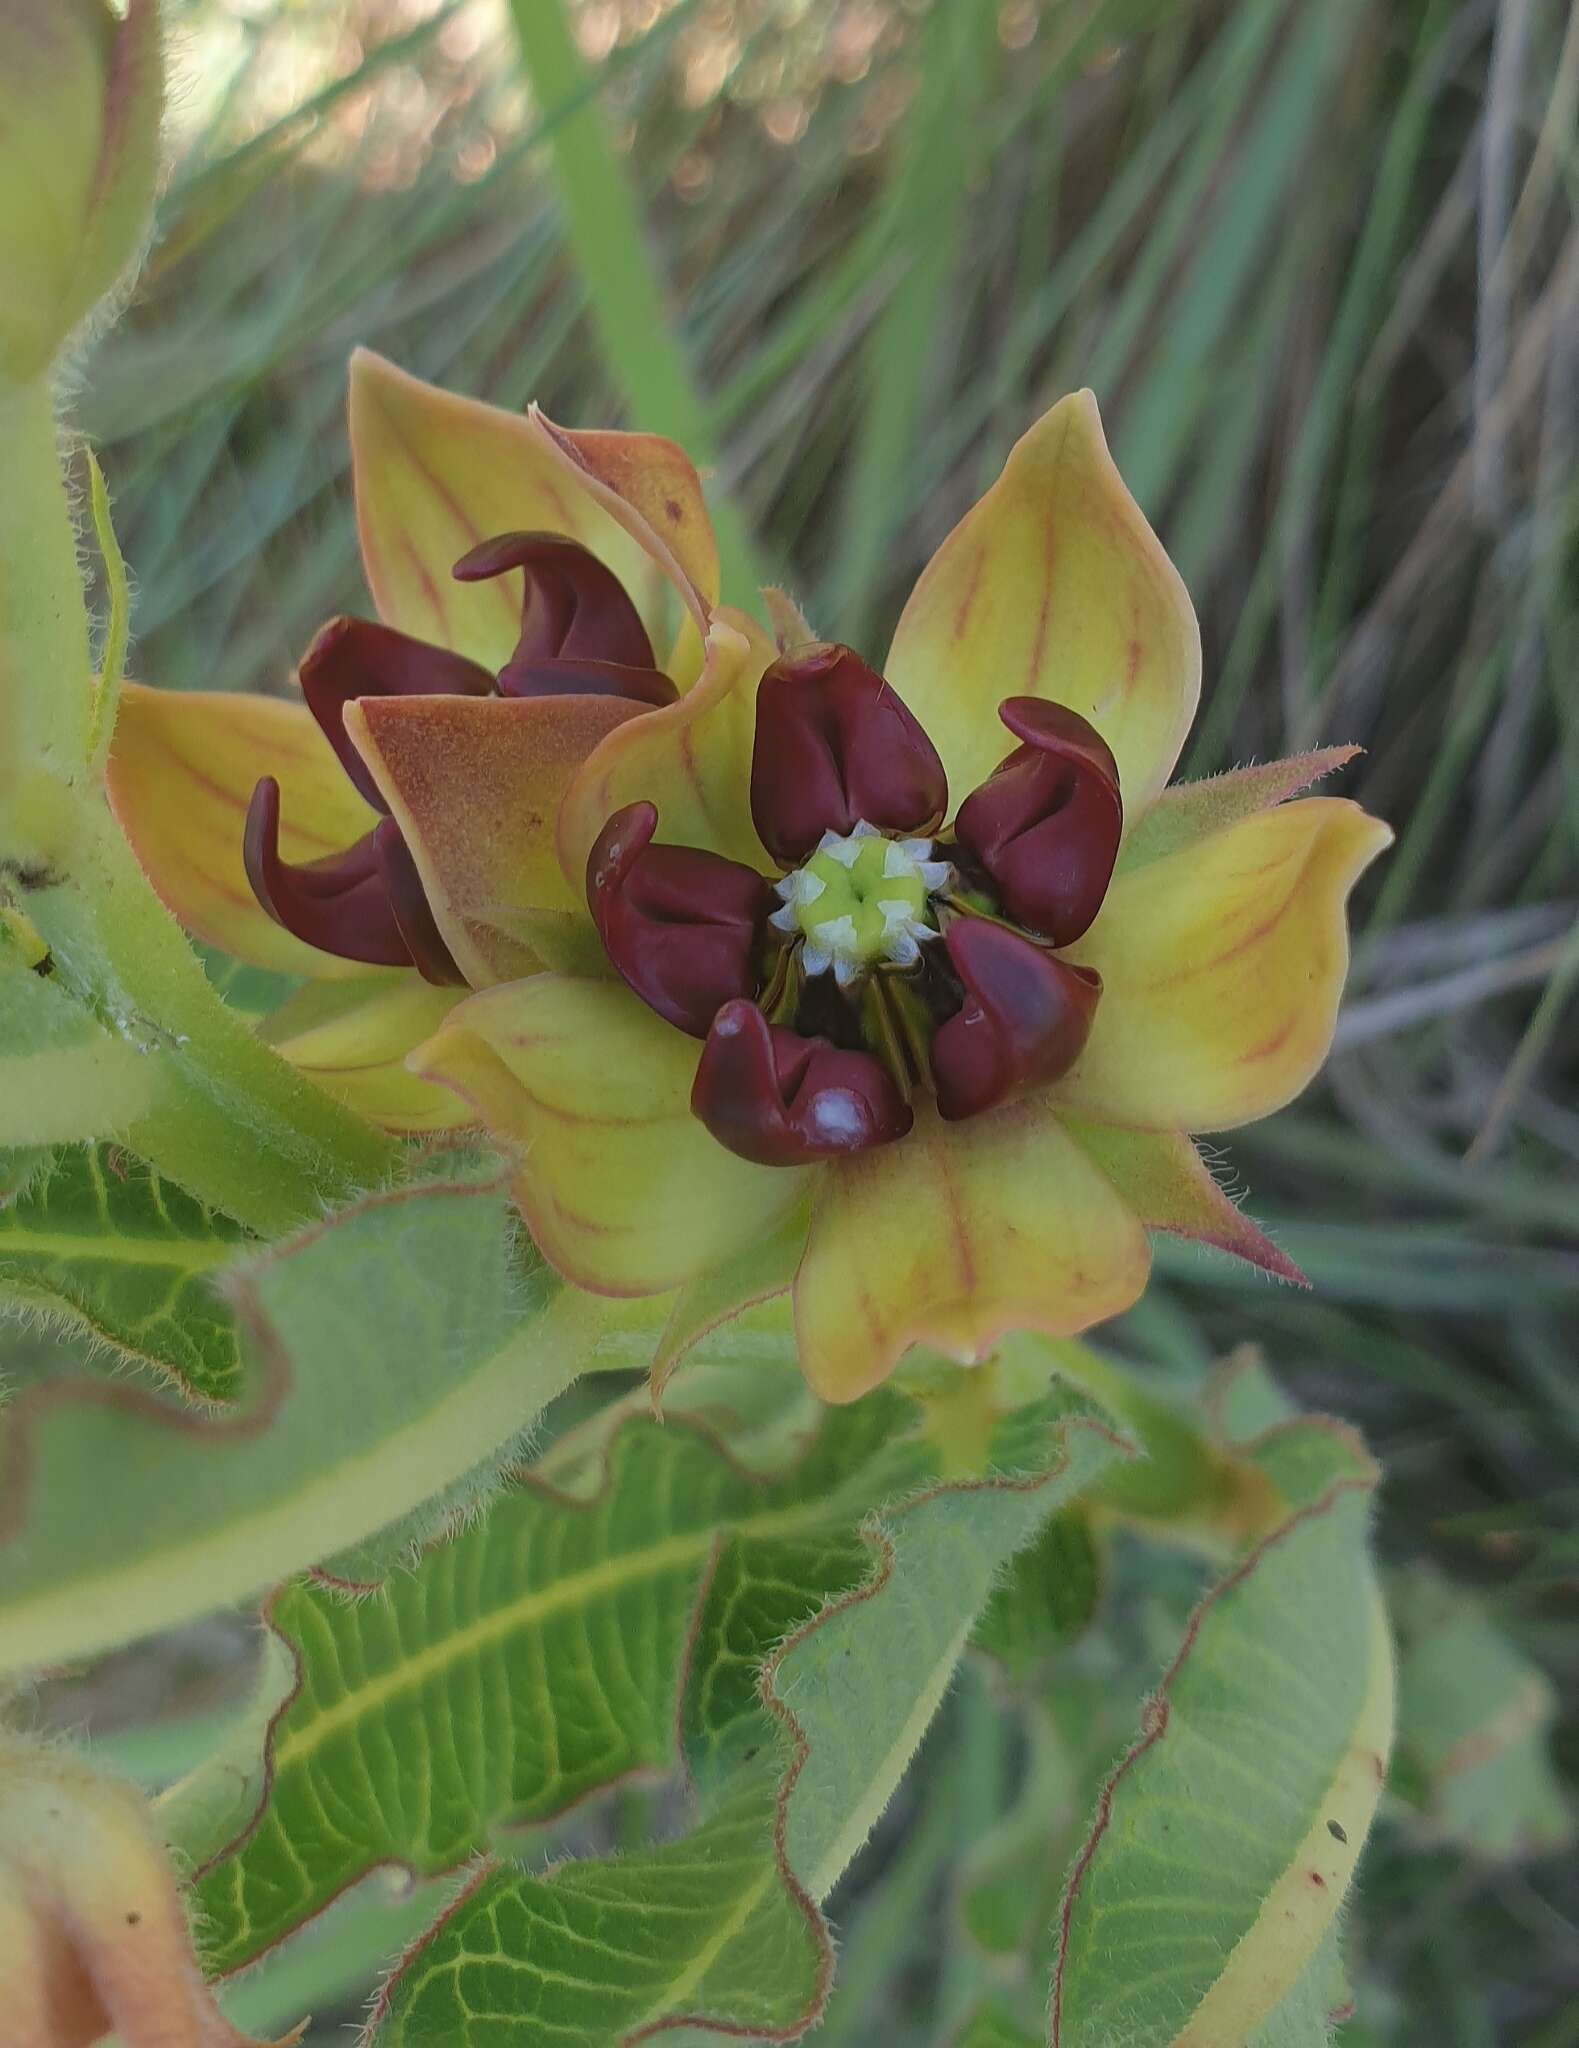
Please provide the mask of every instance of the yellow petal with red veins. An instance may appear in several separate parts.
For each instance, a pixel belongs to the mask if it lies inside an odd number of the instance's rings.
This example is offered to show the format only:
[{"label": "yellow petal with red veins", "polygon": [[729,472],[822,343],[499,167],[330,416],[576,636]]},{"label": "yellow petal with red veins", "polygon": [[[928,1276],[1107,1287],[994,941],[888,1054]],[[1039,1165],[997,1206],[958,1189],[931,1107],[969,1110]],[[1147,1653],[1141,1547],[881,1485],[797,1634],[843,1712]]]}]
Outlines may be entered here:
[{"label": "yellow petal with red veins", "polygon": [[[4,2039],[16,2048],[86,2048],[112,2032],[122,2048],[258,2048],[223,2017],[201,1976],[178,1889],[141,1797],[60,1752],[0,1735],[0,1988],[4,1997]],[[285,2039],[294,2043],[305,2029],[305,2022]]]},{"label": "yellow petal with red veins", "polygon": [[354,788],[306,707],[259,695],[162,691],[128,683],[121,689],[106,788],[116,818],[159,895],[189,931],[243,962],[288,974],[329,978],[366,977],[368,967],[310,947],[273,922],[254,896],[242,865],[242,840],[247,806],[259,777],[273,774],[281,784],[281,853],[298,863],[342,851],[373,827],[378,816]]},{"label": "yellow petal with red veins", "polygon": [[[648,435],[568,437],[544,421],[439,390],[364,349],[351,361],[349,419],[357,513],[365,571],[381,617],[392,626],[465,654],[496,672],[513,653],[521,623],[521,577],[515,573],[464,586],[452,578],[453,563],[481,540],[509,531],[543,531],[584,544],[614,571],[638,606],[661,657],[683,607],[700,621],[717,591],[717,561],[695,471],[672,442]],[[655,502],[667,529],[683,529],[683,541],[659,533],[647,515]],[[578,446],[584,439],[603,440],[595,469]],[[680,522],[668,520],[667,504],[680,505]],[[694,580],[711,563],[711,585]]]},{"label": "yellow petal with red veins", "polygon": [[926,1106],[907,1137],[825,1169],[815,1192],[809,1243],[794,1285],[795,1322],[802,1369],[815,1392],[832,1402],[849,1402],[887,1378],[910,1345],[927,1344],[964,1363],[977,1362],[1011,1329],[1036,1329],[1055,1336],[1070,1336],[1129,1307],[1145,1288],[1150,1254],[1143,1228],[1100,1169],[1063,1129],[1045,1097],[1035,1097],[950,1125]]},{"label": "yellow petal with red veins", "polygon": [[1311,797],[1261,812],[1114,882],[1096,922],[1067,956],[1102,973],[1104,989],[1085,1050],[1055,1090],[1062,1105],[1079,1118],[1149,1129],[1217,1130],[1251,1121],[1281,1107],[1308,1085],[1329,1049],[1348,962],[1345,903],[1358,876],[1391,841],[1390,829],[1347,800]]},{"label": "yellow petal with red veins", "polygon": [[953,804],[958,806],[1015,744],[998,721],[997,706],[1007,697],[1029,694],[1063,703],[1090,720],[1110,744],[1118,765],[1127,825],[1133,823],[1167,782],[1197,708],[1201,665],[1199,631],[1186,589],[1111,461],[1093,394],[1083,390],[1060,401],[1015,445],[999,479],[951,533],[928,564],[901,615],[884,672],[932,738],[946,767]]},{"label": "yellow petal with red veins", "polygon": [[691,1113],[689,1098],[701,1047],[651,1013],[621,985],[542,975],[465,1000],[412,1059],[414,1070],[454,1089],[471,1105],[494,1138],[520,1152],[514,1194],[540,1250],[567,1279],[592,1291],[616,1295],[652,1295],[683,1284],[769,1233],[805,1191],[805,1172],[752,1165],[721,1148]]},{"label": "yellow petal with red veins", "polygon": [[1102,1169],[1126,1203],[1149,1229],[1186,1237],[1235,1255],[1294,1285],[1309,1286],[1306,1276],[1242,1211],[1219,1184],[1191,1139],[1182,1133],[1139,1130],[1087,1124],[1065,1116],[1063,1126]]},{"label": "yellow petal with red veins", "polygon": [[317,1085],[369,1121],[389,1131],[411,1135],[449,1130],[472,1122],[471,1114],[450,1091],[411,1073],[404,1063],[414,1047],[432,1036],[465,991],[436,987],[411,974],[392,979],[308,984],[260,1023],[260,1035]]},{"label": "yellow petal with red veins", "polygon": [[568,791],[559,820],[559,854],[570,886],[583,889],[587,857],[602,827],[615,812],[636,801],[650,801],[658,808],[658,841],[706,849],[768,872],[774,869],[750,818],[749,788],[757,685],[776,652],[759,627],[732,610],[716,618],[708,637],[704,669],[696,685],[677,702],[630,722],[596,747]]},{"label": "yellow petal with red veins", "polygon": [[608,734],[642,714],[645,706],[608,696],[571,695],[522,699],[458,696],[363,698],[346,706],[345,725],[407,840],[442,935],[462,972],[476,988],[519,978],[542,965],[530,940],[532,913],[587,920],[585,893],[570,886],[558,862],[556,829],[560,804],[578,771]]}]

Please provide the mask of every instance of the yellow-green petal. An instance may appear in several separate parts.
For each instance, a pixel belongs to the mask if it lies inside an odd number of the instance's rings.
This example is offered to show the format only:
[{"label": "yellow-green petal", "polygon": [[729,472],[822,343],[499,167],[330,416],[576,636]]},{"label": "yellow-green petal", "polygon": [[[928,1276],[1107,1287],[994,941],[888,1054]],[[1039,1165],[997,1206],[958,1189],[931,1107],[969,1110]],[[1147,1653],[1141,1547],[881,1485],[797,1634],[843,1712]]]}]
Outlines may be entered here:
[{"label": "yellow-green petal", "polygon": [[1055,1091],[1065,1109],[1083,1119],[1153,1130],[1223,1130],[1267,1115],[1296,1096],[1317,1072],[1330,1046],[1348,963],[1346,902],[1358,877],[1391,840],[1390,829],[1346,799],[1308,798],[1263,811],[1116,880],[1092,929],[1069,952],[1070,959],[1101,972],[1104,990],[1085,1050]]},{"label": "yellow-green petal", "polygon": [[996,718],[1001,700],[1030,694],[1063,703],[1091,721],[1109,743],[1118,765],[1127,824],[1132,826],[1168,780],[1196,711],[1201,671],[1199,631],[1184,585],[1111,461],[1093,394],[1083,390],[1060,401],[1016,443],[999,479],[945,540],[919,579],[898,624],[884,672],[931,736],[943,760],[955,806],[1004,758],[1013,743]]},{"label": "yellow-green petal", "polygon": [[1103,1172],[1064,1130],[1046,1097],[1034,1097],[958,1123],[946,1124],[924,1104],[908,1137],[825,1168],[815,1191],[809,1242],[793,1288],[800,1365],[813,1390],[831,1402],[849,1402],[887,1378],[911,1345],[926,1344],[963,1363],[977,1362],[1010,1330],[1033,1329],[1055,1336],[1071,1336],[1129,1307],[1145,1288],[1150,1259],[1145,1231]]},{"label": "yellow-green petal", "polygon": [[597,746],[570,786],[560,813],[559,850],[564,875],[573,887],[583,888],[588,855],[604,824],[617,811],[634,802],[650,801],[658,808],[658,841],[709,850],[767,872],[774,868],[752,823],[749,794],[757,683],[774,656],[773,645],[752,621],[733,611],[714,620],[706,645],[705,665],[696,685],[675,703],[626,723]]},{"label": "yellow-green petal", "polygon": [[338,979],[367,977],[368,967],[313,948],[275,924],[253,895],[241,858],[246,809],[259,777],[272,774],[281,784],[281,851],[288,861],[303,862],[343,851],[375,825],[378,816],[357,792],[305,706],[258,695],[160,691],[128,682],[122,688],[106,775],[109,800],[117,820],[160,897],[189,931],[241,961],[289,975]]},{"label": "yellow-green petal", "polygon": [[[569,436],[537,415],[521,415],[431,386],[365,349],[351,361],[349,420],[358,523],[367,580],[383,621],[497,670],[510,658],[520,631],[521,581],[515,573],[464,586],[452,578],[453,564],[481,539],[523,529],[561,535],[584,544],[616,573],[641,612],[661,657],[684,611],[700,621],[717,593],[717,561],[695,471],[672,442],[646,435]],[[670,537],[656,531],[647,514],[655,508]],[[696,582],[711,561],[711,586]]]},{"label": "yellow-green petal", "polygon": [[689,1097],[701,1047],[654,1015],[621,985],[545,974],[470,997],[411,1058],[414,1071],[455,1089],[497,1141],[517,1153],[514,1196],[541,1251],[567,1279],[596,1293],[655,1295],[691,1281],[771,1231],[803,1195],[806,1173],[753,1165],[722,1149],[691,1113]]},{"label": "yellow-green petal", "polygon": [[260,1035],[318,1086],[369,1121],[390,1132],[413,1135],[451,1130],[473,1121],[471,1113],[451,1091],[410,1072],[405,1062],[414,1047],[432,1036],[465,992],[433,986],[414,975],[306,985],[260,1023]]}]

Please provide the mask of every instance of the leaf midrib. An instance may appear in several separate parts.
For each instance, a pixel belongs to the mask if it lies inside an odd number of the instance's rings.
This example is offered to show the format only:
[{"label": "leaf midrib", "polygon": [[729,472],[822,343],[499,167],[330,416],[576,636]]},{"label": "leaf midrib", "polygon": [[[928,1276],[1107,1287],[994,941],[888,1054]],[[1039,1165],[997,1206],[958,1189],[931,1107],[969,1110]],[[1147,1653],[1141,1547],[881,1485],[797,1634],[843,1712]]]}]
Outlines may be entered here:
[{"label": "leaf midrib", "polygon": [[216,1239],[207,1244],[189,1240],[141,1240],[118,1237],[98,1237],[92,1231],[46,1233],[17,1229],[0,1233],[0,1263],[8,1257],[29,1256],[52,1257],[81,1262],[170,1268],[189,1273],[204,1273],[234,1256],[245,1247],[235,1241]]},{"label": "leaf midrib", "polygon": [[721,1534],[740,1534],[766,1539],[799,1532],[840,1519],[842,1495],[855,1487],[846,1485],[823,1499],[758,1513],[727,1516],[619,1556],[526,1593],[427,1645],[373,1682],[348,1693],[297,1730],[286,1729],[274,1750],[275,1779],[318,1749],[330,1737],[461,1660],[553,1615],[690,1563],[701,1564]]}]

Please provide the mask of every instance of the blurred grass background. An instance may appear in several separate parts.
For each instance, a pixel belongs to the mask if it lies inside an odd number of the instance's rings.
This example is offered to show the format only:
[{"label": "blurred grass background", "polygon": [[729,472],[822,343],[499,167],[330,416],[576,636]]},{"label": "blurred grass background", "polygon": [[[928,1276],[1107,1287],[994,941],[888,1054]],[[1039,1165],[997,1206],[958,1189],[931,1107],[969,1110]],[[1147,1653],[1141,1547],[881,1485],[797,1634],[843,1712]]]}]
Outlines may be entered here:
[{"label": "blurred grass background", "polygon": [[[1184,1385],[1232,1343],[1255,1338],[1297,1395],[1357,1420],[1387,1465],[1382,1549],[1485,1589],[1500,1627],[1574,1694],[1579,1402],[1571,1350],[1579,1229],[1573,997],[1579,974],[1579,519],[1579,9],[1529,0],[515,0],[167,0],[176,43],[175,159],[150,268],[129,316],[91,360],[81,398],[137,581],[135,671],[167,687],[277,688],[326,612],[363,609],[345,470],[344,358],[360,342],[452,387],[586,424],[627,421],[676,433],[711,464],[736,598],[757,569],[790,585],[817,628],[877,656],[916,571],[1031,419],[1069,387],[1095,386],[1119,464],[1191,585],[1204,626],[1207,689],[1189,773],[1344,739],[1368,749],[1341,785],[1396,825],[1399,843],[1358,901],[1356,971],[1329,1073],[1293,1111],[1234,1137],[1230,1161],[1316,1289],[1300,1297],[1164,1245],[1155,1288],[1114,1339]],[[1369,1855],[1353,1932],[1362,2008],[1344,2041],[1566,2048],[1579,2044],[1576,1885],[1558,1862],[1482,1858],[1387,1828]],[[854,1937],[830,2041],[937,2041],[946,1999],[920,1965],[961,1839],[923,1765],[856,1891],[911,1902]],[[1579,1758],[1572,1717],[1557,1738],[1570,1777]],[[360,1967],[354,1930],[341,1936],[347,1985]],[[970,1743],[971,1687],[951,1707]]]}]

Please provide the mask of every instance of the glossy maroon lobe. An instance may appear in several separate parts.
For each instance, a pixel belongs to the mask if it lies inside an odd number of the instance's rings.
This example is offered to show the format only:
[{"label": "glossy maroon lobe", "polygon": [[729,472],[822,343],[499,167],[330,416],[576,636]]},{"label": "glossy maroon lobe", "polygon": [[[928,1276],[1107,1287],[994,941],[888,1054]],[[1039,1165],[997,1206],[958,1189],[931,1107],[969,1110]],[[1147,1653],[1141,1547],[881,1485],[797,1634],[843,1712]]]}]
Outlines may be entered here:
[{"label": "glossy maroon lobe", "polygon": [[344,727],[344,705],[357,698],[417,695],[489,694],[494,681],[486,669],[456,653],[432,645],[383,624],[342,616],[321,627],[298,666],[298,677],[307,705],[358,791],[379,810],[389,809]]},{"label": "glossy maroon lobe", "polygon": [[[673,701],[678,692],[657,667],[651,642],[636,607],[617,576],[587,548],[562,536],[524,531],[502,534],[479,543],[454,565],[453,576],[468,583],[520,570],[524,576],[522,623],[516,650],[497,679],[501,694],[519,696],[558,693],[575,686],[585,693],[620,695],[658,704]],[[584,664],[580,685],[548,684],[546,664]]]},{"label": "glossy maroon lobe", "polygon": [[279,852],[280,789],[275,778],[263,778],[256,786],[248,809],[243,842],[244,867],[259,903],[273,920],[312,947],[373,966],[416,966],[427,980],[441,984],[463,981],[437,928],[410,853],[394,821],[386,819],[344,852],[301,865],[284,861]]},{"label": "glossy maroon lobe", "polygon": [[721,1005],[756,991],[755,956],[767,917],[777,904],[769,883],[754,870],[705,850],[651,843],[657,823],[656,807],[645,802],[625,807],[608,821],[588,857],[587,896],[593,919],[611,963],[636,994],[666,1020],[697,1038],[705,1038]]},{"label": "glossy maroon lobe", "polygon": [[966,991],[961,1009],[938,1028],[930,1053],[939,1110],[944,1119],[958,1120],[986,1110],[1024,1090],[1049,1084],[1068,1071],[1084,1047],[1101,990],[1101,978],[1092,970],[1076,967],[991,920],[966,916],[953,921],[943,937],[948,956]]},{"label": "glossy maroon lobe", "polygon": [[759,685],[750,790],[752,816],[765,848],[786,868],[808,857],[828,829],[845,835],[860,821],[900,833],[924,833],[938,825],[947,809],[947,783],[942,763],[923,729],[885,679],[846,646],[828,644],[802,649],[771,664]]},{"label": "glossy maroon lobe", "polygon": [[1117,770],[1111,751],[1093,727],[1075,712],[1042,699],[1017,696],[1000,705],[999,718],[1023,743],[962,803],[953,828],[958,842],[989,873],[1007,917],[1063,946],[1087,931],[1102,904],[1117,857],[1123,818]]},{"label": "glossy maroon lobe", "polygon": [[913,1113],[883,1065],[869,1053],[843,1050],[770,1024],[756,1003],[742,999],[726,1003],[714,1019],[697,1071],[691,1098],[692,1110],[721,1145],[749,1161],[770,1166],[796,1166],[848,1155],[900,1138],[911,1128]]}]

